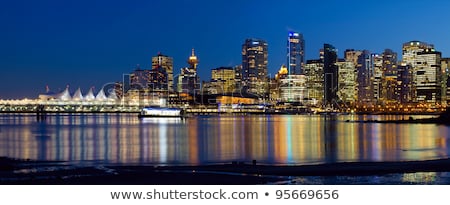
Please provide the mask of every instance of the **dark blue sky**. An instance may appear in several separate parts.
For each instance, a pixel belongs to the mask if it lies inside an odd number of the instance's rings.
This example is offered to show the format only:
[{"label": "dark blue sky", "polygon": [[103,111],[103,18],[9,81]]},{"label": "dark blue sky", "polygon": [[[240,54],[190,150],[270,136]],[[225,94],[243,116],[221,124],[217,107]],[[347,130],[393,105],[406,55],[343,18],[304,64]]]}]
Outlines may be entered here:
[{"label": "dark blue sky", "polygon": [[151,68],[151,57],[159,52],[174,57],[174,70],[176,74],[184,65],[193,47],[199,59],[199,72],[202,80],[210,80],[210,69],[222,66],[233,66],[241,63],[241,46],[246,38],[254,37],[266,40],[269,45],[269,73],[274,74],[286,60],[286,42],[288,30],[294,30],[303,33],[306,43],[306,59],[318,59],[318,50],[327,42],[339,49],[339,57],[343,57],[343,51],[348,48],[367,49],[373,52],[381,53],[385,48],[389,48],[401,54],[402,43],[412,40],[419,40],[434,44],[437,50],[441,51],[444,57],[450,57],[450,1],[440,0],[427,1],[391,0],[308,1],[304,0],[279,1],[235,0],[198,1],[166,0],[118,1],[87,1],[83,0],[71,1],[49,0],[31,1],[0,1],[0,99],[29,97],[34,99],[48,84],[54,92],[64,88],[68,83],[73,91],[80,86],[85,94],[90,86],[94,86],[98,88],[107,83],[121,80],[122,73],[130,73],[138,63],[143,68]]}]

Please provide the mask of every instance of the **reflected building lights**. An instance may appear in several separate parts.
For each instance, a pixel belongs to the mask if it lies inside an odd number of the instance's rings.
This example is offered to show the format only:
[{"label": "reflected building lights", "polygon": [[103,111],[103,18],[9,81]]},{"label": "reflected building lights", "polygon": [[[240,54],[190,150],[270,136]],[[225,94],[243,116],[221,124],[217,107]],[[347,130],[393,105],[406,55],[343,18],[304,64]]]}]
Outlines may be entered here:
[{"label": "reflected building lights", "polygon": [[[95,160],[106,163],[134,163],[170,164],[175,163],[196,164],[238,161],[250,162],[254,158],[257,162],[279,164],[304,164],[326,162],[361,161],[393,161],[434,159],[447,157],[450,153],[448,136],[450,132],[450,127],[424,124],[404,125],[391,124],[349,123],[344,122],[347,116],[337,117],[335,121],[326,121],[323,116],[286,116],[282,115],[262,116],[248,116],[206,117],[190,118],[183,122],[152,122],[135,120],[135,116],[109,115],[105,116],[91,115],[63,115],[38,124],[33,117],[16,117],[0,118],[0,155],[20,159],[83,162]],[[384,116],[378,116],[381,120]]]}]

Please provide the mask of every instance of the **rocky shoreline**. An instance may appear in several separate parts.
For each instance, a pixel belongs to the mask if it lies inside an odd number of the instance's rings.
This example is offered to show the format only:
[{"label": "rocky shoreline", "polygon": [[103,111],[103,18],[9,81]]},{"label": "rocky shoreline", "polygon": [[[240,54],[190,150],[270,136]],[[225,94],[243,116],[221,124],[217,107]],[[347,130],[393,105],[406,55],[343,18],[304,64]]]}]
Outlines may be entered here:
[{"label": "rocky shoreline", "polygon": [[71,185],[75,184],[82,185],[246,185],[266,184],[289,180],[291,177],[306,176],[359,176],[382,175],[396,173],[433,172],[450,172],[450,159],[442,159],[422,161],[392,162],[346,162],[329,164],[282,166],[238,163],[192,166],[134,166],[110,165],[76,166],[63,162],[44,162],[17,160],[5,158],[0,158],[0,184],[33,185]]}]

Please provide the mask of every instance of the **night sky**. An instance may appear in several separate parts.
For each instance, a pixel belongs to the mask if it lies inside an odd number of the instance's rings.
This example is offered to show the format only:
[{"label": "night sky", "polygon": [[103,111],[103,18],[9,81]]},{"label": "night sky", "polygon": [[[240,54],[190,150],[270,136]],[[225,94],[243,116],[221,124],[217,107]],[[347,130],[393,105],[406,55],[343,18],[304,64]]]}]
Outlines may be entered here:
[{"label": "night sky", "polygon": [[246,38],[254,37],[266,40],[269,45],[269,73],[274,74],[282,64],[286,64],[286,41],[288,31],[293,30],[303,34],[306,42],[306,59],[316,59],[320,48],[326,43],[334,45],[339,51],[338,55],[342,59],[345,48],[364,49],[380,53],[387,47],[399,53],[400,60],[402,43],[413,40],[418,40],[434,44],[437,50],[442,52],[443,57],[450,57],[450,1],[440,0],[427,1],[391,0],[308,1],[304,0],[281,1],[233,0],[197,1],[152,0],[132,1],[96,1],[86,0],[67,1],[57,0],[53,1],[41,0],[37,1],[3,0],[0,4],[0,99],[19,98],[35,98],[44,91],[47,84],[55,92],[70,86],[72,93],[80,86],[85,94],[90,86],[100,88],[103,84],[121,80],[122,74],[132,72],[138,63],[141,68],[151,68],[151,57],[160,52],[174,58],[174,73],[179,73],[180,68],[186,66],[186,61],[193,47],[200,61],[198,68],[201,80],[210,80],[210,69],[222,66],[233,66],[241,63],[241,46]]}]

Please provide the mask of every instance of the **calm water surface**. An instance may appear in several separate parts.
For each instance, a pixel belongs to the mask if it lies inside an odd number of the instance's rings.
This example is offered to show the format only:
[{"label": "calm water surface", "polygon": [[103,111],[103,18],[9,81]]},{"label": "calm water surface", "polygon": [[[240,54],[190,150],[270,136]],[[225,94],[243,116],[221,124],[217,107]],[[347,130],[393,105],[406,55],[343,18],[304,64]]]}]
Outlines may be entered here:
[{"label": "calm water surface", "polygon": [[[0,114],[0,156],[23,159],[42,160],[59,160],[77,163],[128,164],[204,164],[256,160],[260,163],[269,164],[303,164],[368,161],[397,161],[448,158],[450,154],[450,127],[430,124],[388,124],[351,122],[368,119],[401,119],[403,116],[369,116],[347,115],[337,116],[303,115],[289,116],[285,115],[225,116],[202,116],[183,119],[139,119],[133,114],[77,114],[49,115],[45,121],[38,121],[34,115]],[[414,116],[417,118],[426,116]]]}]

